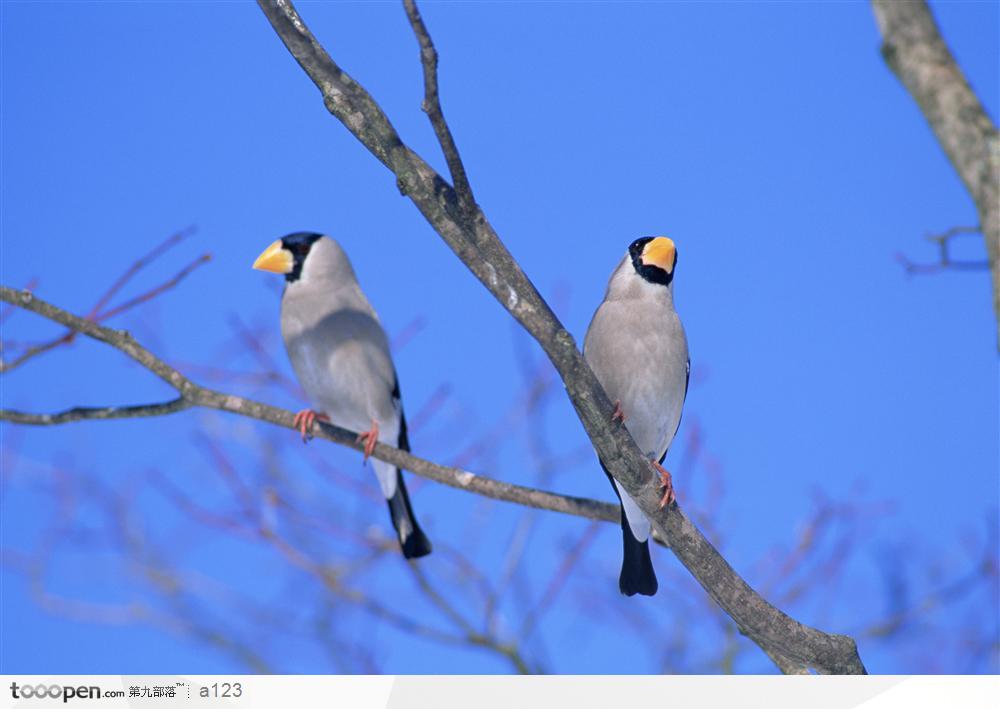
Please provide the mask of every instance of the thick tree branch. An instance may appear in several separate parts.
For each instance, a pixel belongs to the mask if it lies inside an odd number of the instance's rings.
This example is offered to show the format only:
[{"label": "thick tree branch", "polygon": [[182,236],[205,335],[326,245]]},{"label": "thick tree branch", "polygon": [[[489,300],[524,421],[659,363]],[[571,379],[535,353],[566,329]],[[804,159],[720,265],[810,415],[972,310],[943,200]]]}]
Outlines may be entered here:
[{"label": "thick tree branch", "polygon": [[798,623],[766,602],[736,572],[675,505],[660,510],[658,477],[623,427],[611,425],[612,405],[573,340],[503,244],[478,206],[467,214],[453,188],[417,154],[405,145],[376,101],[329,57],[289,0],[257,0],[284,45],[320,90],[327,109],[396,176],[398,186],[463,262],[504,307],[535,338],[557,369],[579,418],[602,461],[633,498],[683,564],[744,633],[771,655],[831,673],[865,672],[853,640],[845,636],[830,635]]},{"label": "thick tree branch", "polygon": [[923,1],[873,0],[874,15],[883,38],[882,54],[887,64],[916,101],[942,147],[975,203],[986,245],[993,286],[993,302],[1000,336],[1000,138],[996,127],[969,84],[941,35],[927,3]]}]

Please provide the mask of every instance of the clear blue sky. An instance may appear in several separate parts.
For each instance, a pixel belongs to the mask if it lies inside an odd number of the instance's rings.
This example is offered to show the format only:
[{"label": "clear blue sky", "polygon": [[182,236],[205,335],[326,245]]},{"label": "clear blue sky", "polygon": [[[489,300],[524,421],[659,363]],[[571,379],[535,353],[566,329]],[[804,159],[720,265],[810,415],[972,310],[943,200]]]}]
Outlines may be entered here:
[{"label": "clear blue sky", "polygon": [[[688,333],[694,378],[684,425],[697,419],[725,477],[726,495],[717,515],[730,561],[755,584],[753,563],[774,546],[791,544],[816,495],[891,502],[858,543],[840,602],[799,619],[845,633],[881,594],[881,561],[938,559],[942,578],[959,574],[995,519],[1000,496],[997,337],[986,272],[906,277],[893,254],[934,259],[924,234],[976,221],[974,207],[911,99],[882,63],[871,8],[859,3],[424,3],[423,13],[440,52],[442,101],[481,205],[512,252],[580,343],[610,272],[634,237],[664,233],[680,248],[675,298]],[[522,380],[516,359],[524,343],[507,316],[398,192],[391,176],[323,107],[317,91],[284,49],[254,4],[228,2],[56,3],[4,1],[2,7],[0,281],[16,287],[38,277],[40,296],[82,313],[128,263],[174,230],[195,223],[198,233],[141,281],[152,285],[204,250],[215,259],[146,310],[119,320],[168,360],[253,370],[251,358],[217,359],[234,313],[277,334],[277,285],[248,266],[268,242],[289,231],[318,230],[340,239],[390,334],[423,317],[426,325],[396,356],[408,409],[419,410],[443,382],[452,388],[446,416],[413,441],[416,453],[447,462],[510,409]],[[195,426],[235,428],[246,437],[286,434],[192,411],[166,419],[30,430],[1,427],[5,450],[16,436],[18,456],[4,458],[2,549],[31,551],[54,508],[52,495],[31,480],[45,460],[84,469],[118,489],[154,463],[196,494],[207,463],[191,437]],[[22,574],[2,568],[2,672],[231,672],[246,669],[226,655],[146,625],[101,626],[50,614],[34,602]],[[374,94],[406,141],[443,171],[425,115],[416,45],[400,5],[394,3],[300,3],[306,21],[338,62]],[[170,395],[160,383],[96,344],[82,342],[3,377],[2,405],[35,410],[160,400]],[[942,31],[992,116],[998,116],[998,3],[935,3]],[[579,639],[579,613],[558,609],[544,630],[552,670],[587,672],[655,672],[645,649],[612,633]],[[488,514],[478,563],[498,566],[515,511],[428,484],[415,501],[432,536],[459,544],[457,518]],[[380,669],[398,672],[506,672],[494,657],[451,650],[382,630]],[[70,557],[51,583],[88,600],[129,597],[100,559]],[[275,559],[221,545],[182,561],[230,583],[260,579]],[[563,542],[583,534],[585,522],[546,516],[527,567],[544,586]],[[569,404],[557,389],[544,421],[554,450],[576,451],[586,440]],[[612,498],[596,463],[577,456],[549,486],[565,493]],[[469,467],[506,480],[527,483],[528,452],[518,441]],[[614,587],[621,541],[610,525],[588,552],[594,583]],[[871,671],[906,673],[916,649],[861,644]],[[20,313],[4,324],[4,339],[32,340],[55,330]],[[973,612],[996,624],[995,597],[933,618],[945,630]],[[322,657],[289,646],[283,671],[329,671]],[[375,485],[352,452],[321,449],[358,480]],[[662,549],[654,558],[662,579],[683,575],[678,563]],[[982,241],[968,236],[963,253],[982,259]],[[140,516],[155,520],[160,510],[140,497]],[[961,671],[970,667],[949,656],[936,670]],[[654,603],[670,604],[672,589],[663,583]],[[268,344],[288,373],[279,342]],[[687,481],[675,479],[682,505]]]}]

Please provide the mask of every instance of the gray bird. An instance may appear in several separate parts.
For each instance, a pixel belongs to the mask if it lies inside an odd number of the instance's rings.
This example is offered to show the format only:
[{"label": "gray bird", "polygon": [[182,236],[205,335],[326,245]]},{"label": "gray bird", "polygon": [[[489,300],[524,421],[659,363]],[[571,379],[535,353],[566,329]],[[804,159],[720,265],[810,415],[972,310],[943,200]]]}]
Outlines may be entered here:
[{"label": "gray bird", "polygon": [[[644,237],[633,242],[610,278],[604,300],[598,308],[589,326],[584,343],[584,355],[610,399],[615,402],[614,420],[623,423],[639,447],[660,473],[665,492],[660,507],[673,503],[674,495],[670,475],[661,465],[678,429],[688,387],[690,363],[685,332],[674,308],[672,286],[677,254],[673,241],[665,237]],[[623,559],[619,582],[620,591],[625,595],[654,595],[658,587],[649,552],[650,523],[636,504],[612,477],[602,461],[602,466],[620,500],[622,509]]]},{"label": "gray bird", "polygon": [[[377,315],[361,289],[346,253],[334,239],[315,233],[300,232],[287,235],[271,244],[257,259],[252,268],[283,274],[287,282],[281,300],[281,332],[294,372],[314,408],[299,412],[295,421],[305,442],[316,419],[323,420],[353,431],[362,431],[357,440],[365,442],[364,460],[370,456],[377,441],[410,451],[397,374],[389,352],[388,340]],[[431,545],[416,521],[400,469],[376,459],[372,463],[406,559],[423,557],[431,552]]]}]

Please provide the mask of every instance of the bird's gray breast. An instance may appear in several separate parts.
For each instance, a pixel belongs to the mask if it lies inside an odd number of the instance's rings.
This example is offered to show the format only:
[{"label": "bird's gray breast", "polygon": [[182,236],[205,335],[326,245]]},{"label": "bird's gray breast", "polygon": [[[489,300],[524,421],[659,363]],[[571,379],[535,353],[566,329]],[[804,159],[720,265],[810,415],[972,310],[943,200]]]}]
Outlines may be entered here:
[{"label": "bird's gray breast", "polygon": [[688,356],[686,339],[682,325],[674,309],[660,304],[631,300],[604,301],[595,315],[585,340],[585,356],[611,400],[619,402],[626,417],[625,425],[643,452],[652,459],[659,459],[668,448],[679,424],[686,389]]}]

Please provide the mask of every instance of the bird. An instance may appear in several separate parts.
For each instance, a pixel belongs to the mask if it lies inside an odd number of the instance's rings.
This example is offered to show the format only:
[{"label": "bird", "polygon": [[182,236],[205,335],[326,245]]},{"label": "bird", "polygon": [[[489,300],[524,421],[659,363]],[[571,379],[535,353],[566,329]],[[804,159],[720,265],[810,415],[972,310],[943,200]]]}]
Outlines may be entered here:
[{"label": "bird", "polygon": [[[306,442],[317,419],[360,433],[357,442],[364,442],[364,462],[370,458],[377,441],[411,451],[397,373],[390,354],[388,339],[378,317],[361,288],[345,250],[334,238],[313,232],[295,232],[274,241],[256,259],[252,268],[284,275],[286,283],[281,297],[280,320],[281,333],[295,376],[313,407],[297,413],[294,424]],[[430,553],[433,547],[416,520],[400,468],[375,458],[372,464],[405,559],[417,559]]]},{"label": "bird", "polygon": [[[640,449],[660,475],[664,491],[660,507],[672,504],[675,498],[670,473],[662,467],[668,449],[678,430],[690,378],[690,361],[685,331],[673,303],[673,280],[677,262],[677,249],[670,237],[641,237],[633,241],[610,277],[604,299],[595,312],[585,337],[584,356],[615,408],[612,420],[625,426]],[[600,462],[620,501],[623,542],[623,558],[618,587],[625,596],[656,594],[658,586],[649,551],[650,523],[635,502]]]}]

